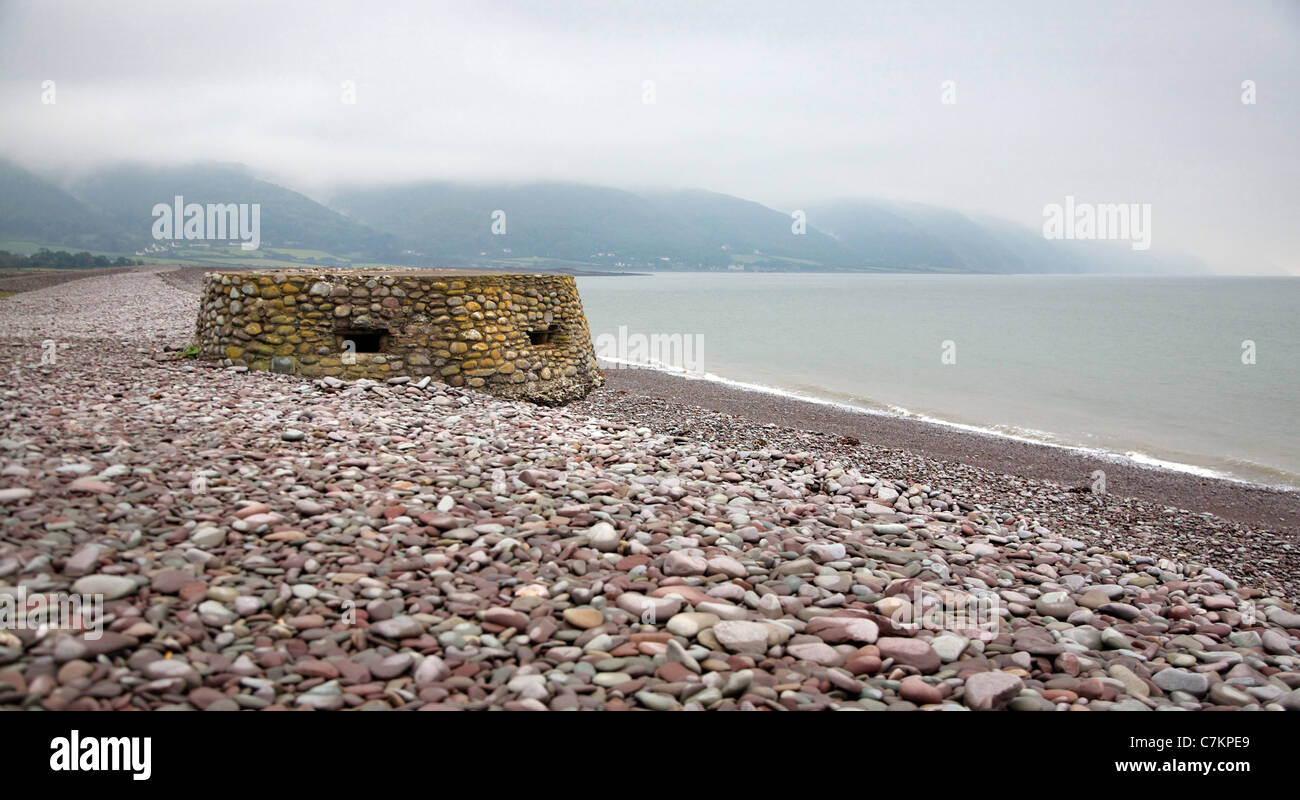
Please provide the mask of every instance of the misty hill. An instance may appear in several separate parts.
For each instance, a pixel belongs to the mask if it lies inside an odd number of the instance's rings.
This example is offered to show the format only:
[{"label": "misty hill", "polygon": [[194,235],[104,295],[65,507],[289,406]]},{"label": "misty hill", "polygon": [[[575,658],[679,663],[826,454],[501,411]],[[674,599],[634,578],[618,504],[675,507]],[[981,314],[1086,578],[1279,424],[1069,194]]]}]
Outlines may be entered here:
[{"label": "misty hill", "polygon": [[738,197],[698,190],[647,193],[646,198],[665,214],[670,215],[683,230],[688,230],[710,252],[727,252],[742,262],[755,263],[757,255],[805,263],[789,264],[789,269],[817,265],[836,268],[854,268],[860,266],[860,258],[814,226],[806,225],[804,234],[794,235],[792,228],[793,220],[790,215]]},{"label": "misty hill", "polygon": [[0,240],[17,240],[46,245],[63,245],[99,251],[120,252],[131,248],[130,237],[112,221],[51,182],[8,162],[0,161]]},{"label": "misty hill", "polygon": [[[721,268],[736,263],[782,268],[850,266],[851,255],[831,239],[815,229],[800,237],[792,234],[790,216],[741,198],[696,190],[639,194],[612,188],[560,183],[476,185],[426,181],[408,186],[340,191],[331,203],[357,220],[397,237],[422,256],[453,265],[491,259],[543,258],[578,263],[642,267]],[[493,234],[494,213],[504,212],[504,234]]]},{"label": "misty hill", "polygon": [[[841,270],[997,273],[1205,271],[1204,265],[1186,257],[1176,260],[1150,252],[1133,251],[1128,242],[1047,241],[1039,230],[992,218],[974,218],[946,208],[870,200],[851,200],[808,207],[806,234],[793,235],[790,215],[738,197],[698,190],[632,192],[612,188],[561,183],[477,185],[442,182],[425,182],[402,186],[340,191],[330,204],[357,220],[394,236],[413,252],[407,258],[446,264],[509,264],[540,258],[578,265],[654,269],[719,269],[738,265],[750,270]],[[505,235],[492,234],[493,213],[504,212]]]},{"label": "misty hill", "polygon": [[[257,178],[240,166],[210,165],[164,168],[121,166],[94,172],[66,190],[21,168],[0,162],[0,240],[17,240],[49,246],[71,246],[113,253],[132,253],[152,244],[153,206],[182,195],[187,203],[260,203],[262,251],[245,255],[261,259],[269,248],[315,252],[276,256],[321,264],[368,262],[416,265],[644,269],[844,270],[1013,273],[1078,272],[1205,272],[1204,264],[1188,257],[1133,251],[1126,242],[1048,241],[1039,230],[992,218],[967,216],[947,208],[869,200],[849,200],[808,207],[806,234],[794,235],[791,215],[738,197],[700,190],[632,192],[614,188],[565,183],[469,184],[434,181],[336,192],[328,207],[290,189]],[[505,235],[493,234],[494,212],[504,212]]]},{"label": "misty hill", "polygon": [[137,166],[122,166],[96,172],[73,186],[73,191],[82,201],[98,210],[143,246],[152,242],[153,208],[156,203],[171,203],[176,195],[183,196],[185,203],[236,203],[261,204],[261,241],[263,246],[320,250],[340,256],[375,258],[396,253],[396,244],[391,238],[350,220],[297,192],[253,177],[240,166],[200,165],[174,168],[149,168]]},{"label": "misty hill", "polygon": [[826,231],[861,258],[863,267],[888,267],[917,271],[1011,273],[1139,273],[1208,272],[1206,265],[1192,257],[1153,250],[1135,251],[1128,241],[1047,240],[1041,230],[986,216],[967,216],[953,210],[926,205],[894,203],[877,200],[848,200],[808,208],[808,222]]},{"label": "misty hill", "polygon": [[[671,230],[660,226],[651,209],[637,196],[615,189],[549,184],[508,187],[430,182],[402,186],[341,192],[331,199],[331,204],[356,220],[396,237],[419,258],[456,265],[489,258],[538,257],[585,262],[612,244],[602,231],[613,229],[621,231],[619,240],[649,241],[670,235]],[[504,211],[505,236],[491,233],[496,210]]]}]

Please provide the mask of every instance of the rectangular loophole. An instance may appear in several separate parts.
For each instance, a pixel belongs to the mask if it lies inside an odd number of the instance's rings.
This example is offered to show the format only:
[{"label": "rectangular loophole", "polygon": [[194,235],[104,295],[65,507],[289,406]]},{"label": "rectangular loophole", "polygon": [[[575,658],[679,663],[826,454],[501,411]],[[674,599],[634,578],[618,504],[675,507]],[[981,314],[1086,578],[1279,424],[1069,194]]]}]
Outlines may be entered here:
[{"label": "rectangular loophole", "polygon": [[550,346],[555,344],[560,327],[556,324],[552,324],[545,329],[528,331],[529,340],[531,345],[536,346]]},{"label": "rectangular loophole", "polygon": [[362,353],[384,353],[388,344],[389,332],[385,329],[352,329],[338,332],[340,349],[345,352]]}]

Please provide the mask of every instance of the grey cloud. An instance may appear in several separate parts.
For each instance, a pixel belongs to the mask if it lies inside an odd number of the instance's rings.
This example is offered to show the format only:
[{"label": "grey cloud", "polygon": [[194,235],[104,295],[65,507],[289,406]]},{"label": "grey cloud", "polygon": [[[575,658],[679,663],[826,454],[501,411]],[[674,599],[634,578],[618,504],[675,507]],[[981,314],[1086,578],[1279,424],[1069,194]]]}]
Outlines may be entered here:
[{"label": "grey cloud", "polygon": [[[0,141],[5,156],[40,170],[74,172],[114,161],[232,161],[319,197],[338,184],[437,178],[499,180],[554,178],[620,186],[693,186],[734,194],[787,210],[826,199],[863,196],[936,204],[1040,226],[1043,206],[1073,195],[1082,201],[1151,203],[1155,248],[1182,248],[1229,271],[1300,271],[1300,164],[1294,137],[1300,126],[1300,12],[1288,3],[965,3],[946,3],[278,3],[7,3],[0,6]],[[40,83],[56,80],[58,104],[40,105]],[[340,83],[356,81],[357,105],[340,103]],[[1256,81],[1257,104],[1240,103],[1242,80]],[[941,84],[955,81],[957,104],[940,103]],[[641,102],[646,80],[654,81],[656,103]]]}]

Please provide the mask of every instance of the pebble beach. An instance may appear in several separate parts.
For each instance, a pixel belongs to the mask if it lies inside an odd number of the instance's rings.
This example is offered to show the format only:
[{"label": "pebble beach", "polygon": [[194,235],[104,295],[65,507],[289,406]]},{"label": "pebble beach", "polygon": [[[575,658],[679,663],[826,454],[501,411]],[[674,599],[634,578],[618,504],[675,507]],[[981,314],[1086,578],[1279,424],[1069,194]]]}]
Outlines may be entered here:
[{"label": "pebble beach", "polygon": [[[1076,467],[1017,469],[1024,457],[964,456],[960,436],[908,450],[908,436],[794,414],[763,401],[695,396],[672,379],[612,374],[606,386],[567,407],[547,408],[400,376],[382,383],[252,372],[180,357],[194,332],[201,270],[151,267],[24,287],[0,304],[0,597],[72,594],[103,597],[103,634],[47,627],[0,627],[0,709],[393,710],[1300,710],[1300,557],[1295,545],[1295,495],[1215,483],[1205,489],[1141,475],[1133,493],[1094,496],[1065,479]],[[1236,495],[1268,491],[1267,509]],[[974,617],[934,612],[977,608]]]}]

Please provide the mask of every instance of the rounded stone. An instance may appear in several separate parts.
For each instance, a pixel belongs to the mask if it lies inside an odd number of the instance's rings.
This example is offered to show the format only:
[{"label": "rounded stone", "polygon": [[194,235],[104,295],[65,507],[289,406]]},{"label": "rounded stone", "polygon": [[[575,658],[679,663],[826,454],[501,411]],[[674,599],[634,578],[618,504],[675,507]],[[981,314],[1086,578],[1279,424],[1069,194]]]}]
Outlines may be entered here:
[{"label": "rounded stone", "polygon": [[765,654],[768,648],[768,627],[762,623],[747,621],[721,621],[712,626],[712,633],[723,647],[732,652],[759,655]]},{"label": "rounded stone", "polygon": [[710,613],[692,612],[683,612],[675,615],[669,620],[666,627],[670,633],[689,639],[694,638],[702,629],[714,627],[720,620],[718,616]]},{"label": "rounded stone", "polygon": [[1021,691],[1024,685],[1020,678],[1003,672],[992,671],[975,674],[966,679],[964,690],[964,702],[969,708],[979,711],[995,710],[1005,705]]},{"label": "rounded stone", "polygon": [[137,592],[138,584],[133,580],[125,576],[96,574],[86,576],[77,580],[72,586],[73,593],[83,595],[102,595],[105,600],[115,600]]},{"label": "rounded stone", "polygon": [[587,607],[581,608],[569,608],[564,610],[563,615],[564,620],[574,627],[585,630],[597,627],[605,623],[604,614],[598,609]]},{"label": "rounded stone", "polygon": [[940,669],[941,661],[939,656],[927,641],[919,639],[900,637],[885,637],[878,640],[876,645],[882,658],[892,658],[895,662],[914,667],[923,673],[931,673]]}]

